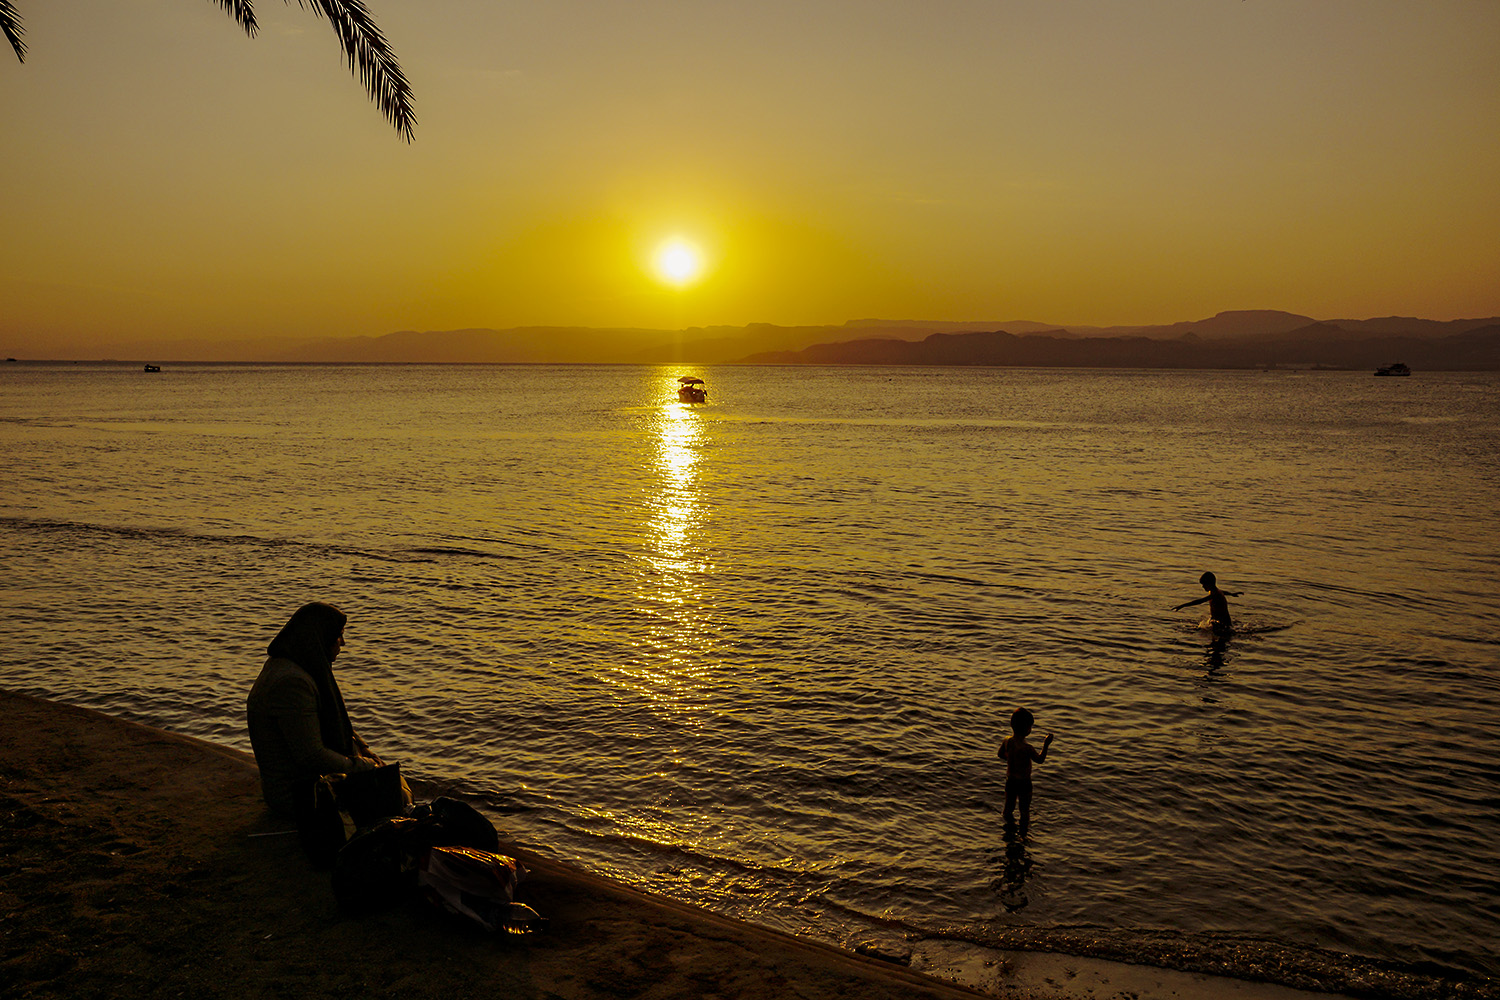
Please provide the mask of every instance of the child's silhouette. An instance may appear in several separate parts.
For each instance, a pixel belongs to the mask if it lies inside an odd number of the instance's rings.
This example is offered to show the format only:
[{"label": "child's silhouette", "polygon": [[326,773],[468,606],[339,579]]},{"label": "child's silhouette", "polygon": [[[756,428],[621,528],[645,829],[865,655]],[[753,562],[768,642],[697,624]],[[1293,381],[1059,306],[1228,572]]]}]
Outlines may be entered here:
[{"label": "child's silhouette", "polygon": [[1033,786],[1031,778],[1032,763],[1043,763],[1054,735],[1046,735],[1039,753],[1025,740],[1034,725],[1034,715],[1026,708],[1016,708],[1011,717],[1013,735],[1003,740],[997,754],[1008,763],[1005,790],[1004,821],[1008,828],[1012,822],[1014,809],[1018,804],[1020,809],[1019,835],[1022,840],[1026,839],[1029,827],[1029,812]]},{"label": "child's silhouette", "polygon": [[1226,634],[1233,632],[1233,625],[1225,595],[1240,597],[1240,592],[1221,591],[1217,586],[1215,575],[1211,572],[1204,572],[1200,578],[1200,584],[1208,593],[1203,597],[1177,605],[1172,610],[1176,611],[1205,602],[1209,602],[1209,626],[1213,631]]}]

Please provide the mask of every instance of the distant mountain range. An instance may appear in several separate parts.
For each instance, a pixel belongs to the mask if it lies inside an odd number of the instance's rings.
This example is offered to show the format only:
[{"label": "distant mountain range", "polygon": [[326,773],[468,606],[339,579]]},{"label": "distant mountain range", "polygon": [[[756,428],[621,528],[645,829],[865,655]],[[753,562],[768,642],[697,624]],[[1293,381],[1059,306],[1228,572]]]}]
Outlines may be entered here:
[{"label": "distant mountain range", "polygon": [[752,325],[690,328],[679,331],[637,328],[536,327],[396,332],[384,335],[317,339],[146,341],[109,348],[113,357],[163,361],[414,363],[840,364],[1204,368],[1319,367],[1361,369],[1402,361],[1419,370],[1500,370],[1500,317],[1447,321],[1399,317],[1321,320],[1277,310],[1223,312],[1207,319],[1154,326],[1067,326],[1030,321],[970,322],[865,319],[824,326]]},{"label": "distant mountain range", "polygon": [[1419,370],[1500,370],[1500,317],[1447,322],[1403,317],[1324,320],[1278,311],[1225,311],[1208,319],[1157,326],[1088,327],[1016,321],[1006,323],[857,320],[838,326],[781,327],[768,324],[670,330],[527,327],[502,331],[481,329],[423,333],[407,331],[371,338],[353,338],[309,343],[283,359],[428,362],[953,365],[1190,368],[1316,367],[1362,369],[1402,361]]},{"label": "distant mountain range", "polygon": [[876,337],[818,344],[798,351],[761,352],[742,359],[749,364],[975,365],[992,366],[1186,368],[1205,369],[1296,368],[1370,369],[1399,360],[1419,370],[1500,370],[1500,318],[1447,322],[1393,317],[1367,320],[1316,321],[1292,314],[1261,311],[1221,313],[1208,320],[1154,327],[1093,330],[1075,327],[1028,333],[1002,330],[933,333],[916,342]]}]

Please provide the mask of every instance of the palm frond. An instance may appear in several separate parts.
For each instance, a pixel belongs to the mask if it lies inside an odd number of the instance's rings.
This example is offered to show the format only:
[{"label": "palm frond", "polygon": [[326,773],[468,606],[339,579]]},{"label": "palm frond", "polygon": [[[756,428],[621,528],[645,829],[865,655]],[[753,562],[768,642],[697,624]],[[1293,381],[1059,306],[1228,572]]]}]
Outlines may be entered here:
[{"label": "palm frond", "polygon": [[252,0],[215,0],[219,5],[238,23],[244,28],[247,34],[253,37],[258,28],[254,13]]},{"label": "palm frond", "polygon": [[0,0],[0,31],[10,43],[15,51],[19,61],[24,62],[26,51],[26,45],[22,38],[24,32],[19,14],[15,10],[10,0]]},{"label": "palm frond", "polygon": [[[412,141],[415,121],[411,88],[389,45],[361,0],[296,0],[300,6],[308,7],[328,19],[338,36],[348,61],[379,108],[408,142]],[[20,61],[24,62],[26,51],[21,20],[11,0],[0,0],[0,31],[10,43]],[[257,29],[252,0],[211,0],[221,7],[253,37]]]},{"label": "palm frond", "polygon": [[[339,39],[351,68],[356,73],[379,108],[409,143],[412,139],[415,119],[411,89],[393,52],[361,0],[296,0],[303,7],[309,6],[328,19]],[[237,0],[247,5],[251,0]]]}]

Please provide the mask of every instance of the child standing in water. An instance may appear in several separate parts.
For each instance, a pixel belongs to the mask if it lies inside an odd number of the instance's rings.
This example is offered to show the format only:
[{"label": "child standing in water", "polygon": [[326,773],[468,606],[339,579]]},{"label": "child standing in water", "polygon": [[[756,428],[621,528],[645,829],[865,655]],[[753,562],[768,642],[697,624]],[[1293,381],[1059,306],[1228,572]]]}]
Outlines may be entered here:
[{"label": "child standing in water", "polygon": [[1217,633],[1226,634],[1234,630],[1228,607],[1226,595],[1239,597],[1241,592],[1232,592],[1222,591],[1217,588],[1215,575],[1211,572],[1204,572],[1200,578],[1200,584],[1208,593],[1204,597],[1175,606],[1172,610],[1176,611],[1205,602],[1209,602],[1209,627]]},{"label": "child standing in water", "polygon": [[1004,820],[1007,827],[1011,825],[1015,808],[1019,804],[1020,812],[1019,836],[1022,840],[1026,839],[1029,827],[1029,811],[1033,788],[1031,776],[1033,762],[1043,763],[1053,737],[1052,733],[1046,736],[1039,754],[1026,740],[1034,725],[1034,715],[1026,708],[1017,708],[1010,717],[1013,735],[1003,740],[997,755],[1008,763],[1005,790]]}]

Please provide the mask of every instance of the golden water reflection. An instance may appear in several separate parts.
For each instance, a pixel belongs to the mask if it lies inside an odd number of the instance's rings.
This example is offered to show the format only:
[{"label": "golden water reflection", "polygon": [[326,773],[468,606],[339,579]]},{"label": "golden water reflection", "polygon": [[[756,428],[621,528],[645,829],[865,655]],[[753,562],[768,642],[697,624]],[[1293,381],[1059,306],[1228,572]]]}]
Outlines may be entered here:
[{"label": "golden water reflection", "polygon": [[663,370],[653,379],[652,392],[660,395],[652,414],[651,467],[641,469],[643,485],[641,562],[636,600],[645,624],[636,644],[636,655],[623,666],[622,682],[635,696],[647,699],[653,709],[679,716],[701,713],[707,703],[708,683],[716,659],[705,586],[713,571],[705,537],[708,514],[700,479],[709,427],[701,407],[679,402],[676,393],[678,372]]},{"label": "golden water reflection", "polygon": [[655,540],[656,565],[663,570],[679,569],[693,557],[688,547],[701,520],[698,474],[703,430],[698,413],[692,406],[675,401],[675,389],[672,401],[661,408],[658,423],[659,430],[655,454],[663,488],[657,501],[651,505],[653,513],[650,524]]}]

